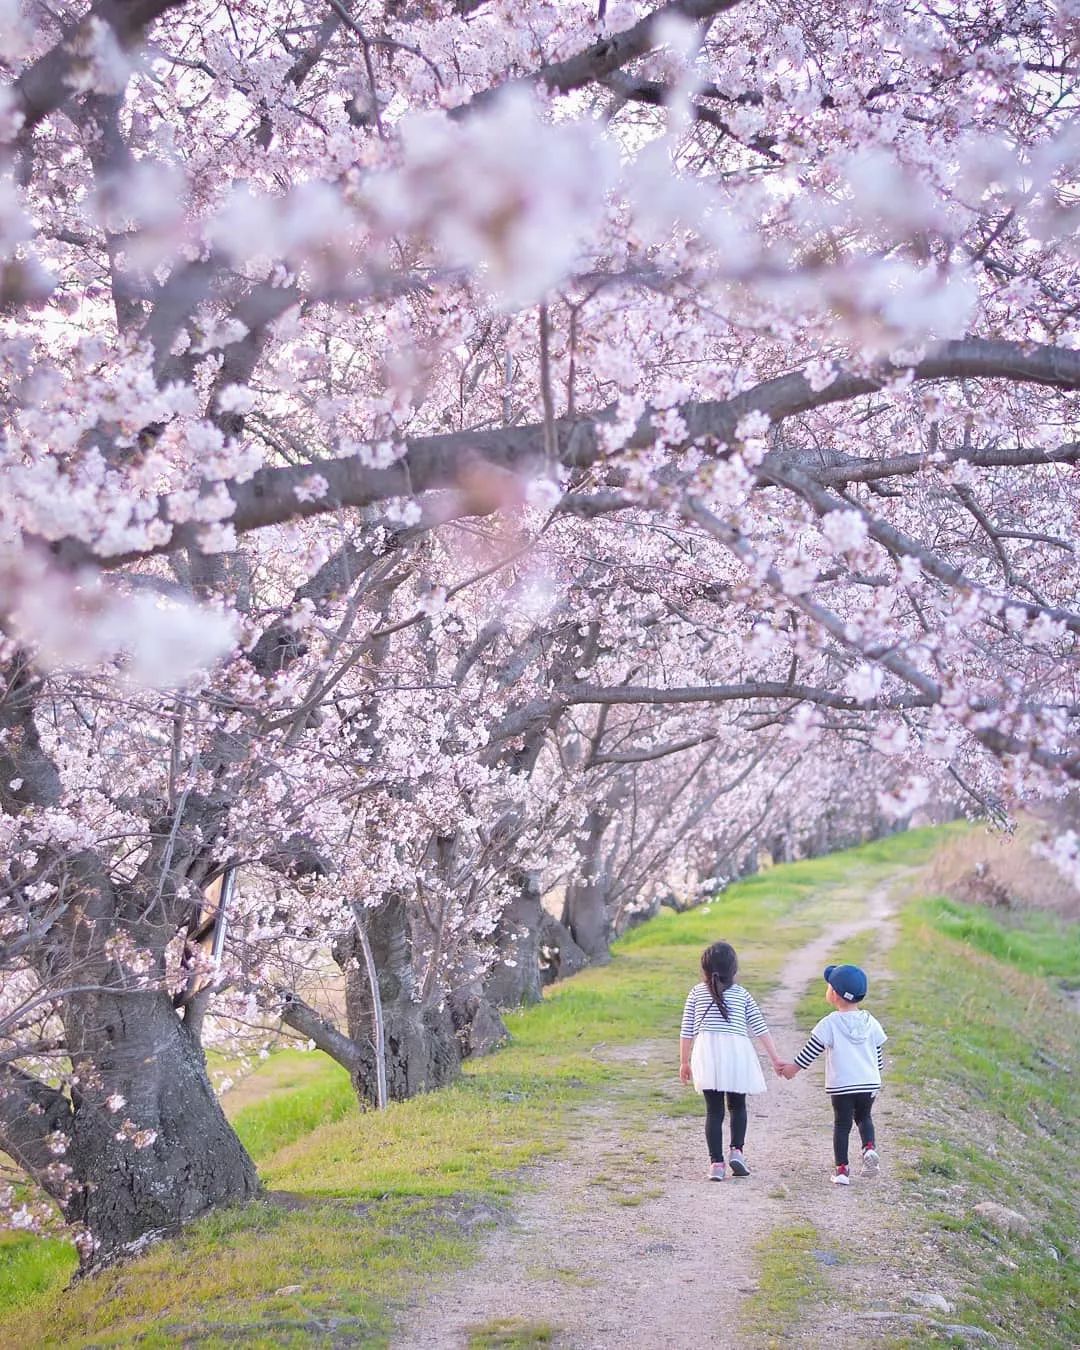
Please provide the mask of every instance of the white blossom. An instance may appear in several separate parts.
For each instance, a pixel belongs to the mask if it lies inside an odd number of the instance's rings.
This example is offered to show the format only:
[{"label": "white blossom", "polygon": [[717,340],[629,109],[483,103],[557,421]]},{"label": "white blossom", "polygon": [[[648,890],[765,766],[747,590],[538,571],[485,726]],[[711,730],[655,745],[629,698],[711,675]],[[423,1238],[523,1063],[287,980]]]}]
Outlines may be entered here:
[{"label": "white blossom", "polygon": [[910,815],[928,800],[930,790],[928,781],[920,776],[915,776],[895,791],[881,791],[877,793],[877,800],[880,808],[884,815],[893,820],[901,819]]},{"label": "white blossom", "polygon": [[404,167],[373,186],[372,207],[392,229],[427,227],[449,261],[481,269],[480,276],[510,310],[536,302],[568,274],[580,256],[581,243],[596,227],[615,165],[611,147],[588,120],[554,126],[542,124],[530,94],[514,89],[503,93],[489,109],[455,125],[437,113],[413,117],[402,126]]},{"label": "white blossom", "polygon": [[820,392],[829,387],[836,379],[838,372],[833,362],[822,358],[814,358],[803,367],[803,373],[806,378],[810,388],[815,393]]},{"label": "white blossom", "polygon": [[299,502],[312,502],[317,501],[325,497],[329,490],[329,483],[323,475],[317,473],[313,473],[308,475],[295,486],[294,494]]},{"label": "white blossom", "polygon": [[868,540],[868,529],[864,518],[861,513],[851,510],[836,510],[828,512],[824,517],[821,527],[822,533],[834,552],[853,552],[863,547]]},{"label": "white blossom", "polygon": [[877,667],[863,662],[850,672],[844,682],[845,691],[859,703],[869,703],[875,700],[880,692],[883,681],[883,672]]},{"label": "white blossom", "polygon": [[235,384],[231,384],[224,387],[218,395],[218,406],[222,412],[231,413],[248,413],[255,405],[255,394],[249,387]]}]

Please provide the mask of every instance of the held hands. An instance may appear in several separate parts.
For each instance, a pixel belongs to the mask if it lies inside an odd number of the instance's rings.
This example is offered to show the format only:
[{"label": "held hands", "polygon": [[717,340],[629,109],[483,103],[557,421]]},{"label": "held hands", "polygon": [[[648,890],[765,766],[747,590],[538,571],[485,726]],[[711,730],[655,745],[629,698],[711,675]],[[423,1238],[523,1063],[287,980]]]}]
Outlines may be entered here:
[{"label": "held hands", "polygon": [[[789,1080],[795,1077],[799,1071],[799,1067],[795,1063],[777,1060],[773,1062],[773,1069],[777,1076]],[[679,1068],[679,1079],[685,1086],[692,1082],[692,1072],[690,1064],[682,1061]]]}]

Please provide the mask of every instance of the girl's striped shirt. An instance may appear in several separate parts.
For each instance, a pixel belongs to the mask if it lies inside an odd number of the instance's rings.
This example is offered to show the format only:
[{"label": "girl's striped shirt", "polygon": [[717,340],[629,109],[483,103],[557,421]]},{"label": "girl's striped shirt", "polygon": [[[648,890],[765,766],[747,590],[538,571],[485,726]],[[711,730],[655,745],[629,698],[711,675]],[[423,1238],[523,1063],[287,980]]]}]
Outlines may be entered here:
[{"label": "girl's striped shirt", "polygon": [[706,983],[702,982],[694,986],[687,997],[681,1025],[681,1038],[692,1039],[703,1031],[740,1035],[750,1037],[766,1034],[768,1027],[758,1006],[748,991],[739,984],[733,985],[724,992],[724,1001],[730,1020],[725,1020]]}]

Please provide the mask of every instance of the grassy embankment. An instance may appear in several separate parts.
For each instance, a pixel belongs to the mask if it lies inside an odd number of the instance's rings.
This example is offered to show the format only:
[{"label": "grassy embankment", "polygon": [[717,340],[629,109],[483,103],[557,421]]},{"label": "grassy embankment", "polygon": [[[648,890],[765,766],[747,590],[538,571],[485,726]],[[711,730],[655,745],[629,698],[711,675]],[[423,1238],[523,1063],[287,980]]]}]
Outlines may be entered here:
[{"label": "grassy embankment", "polygon": [[[884,1014],[896,1024],[917,1028],[897,1053],[895,1079],[903,1093],[923,1106],[926,1123],[909,1142],[912,1187],[924,1224],[947,1269],[966,1272],[959,1312],[963,1322],[981,1326],[1031,1350],[1052,1350],[1080,1343],[1080,1214],[1077,1207],[1080,1183],[1077,1125],[1080,1115],[1080,1020],[1061,987],[1080,988],[1080,927],[1037,912],[997,917],[941,899],[917,899],[906,908],[892,966],[896,977],[884,999]],[[974,1205],[990,1199],[1022,1214],[1031,1227],[1027,1233],[1006,1233],[974,1212]]]},{"label": "grassy embankment", "polygon": [[[471,1064],[459,1085],[376,1114],[358,1114],[343,1074],[330,1064],[236,1112],[235,1126],[257,1160],[267,1188],[287,1197],[211,1216],[138,1262],[62,1292],[71,1262],[50,1257],[32,1274],[34,1244],[21,1244],[0,1267],[0,1343],[33,1346],[191,1345],[318,1346],[346,1337],[374,1347],[386,1343],[394,1308],[430,1273],[467,1262],[485,1223],[495,1220],[518,1185],[521,1166],[572,1144],[576,1107],[615,1087],[628,1113],[672,1108],[645,1072],[639,1078],[595,1053],[599,1047],[670,1037],[675,1062],[674,1026],[702,946],[721,935],[735,942],[755,990],[765,997],[787,955],[830,923],[856,911],[867,888],[900,866],[922,861],[934,847],[932,832],[916,832],[845,854],[771,870],[734,887],[713,904],[679,917],[667,912],[618,942],[613,961],[552,989],[542,1005],[511,1016],[512,1045],[491,1058]],[[273,1059],[263,1072],[282,1075]]]},{"label": "grassy embankment", "polygon": [[[873,990],[873,1009],[890,1033],[888,1087],[904,1104],[908,1130],[888,1143],[889,1165],[903,1178],[908,1225],[930,1249],[921,1253],[925,1266],[942,1271],[956,1298],[954,1312],[937,1318],[942,1324],[982,1328],[1000,1343],[1038,1350],[1080,1345],[1080,1209],[1080,1165],[1076,1133],[1080,1110],[1080,1016],[1067,995],[1080,988],[1080,923],[1038,910],[993,911],[923,894],[913,887],[901,912],[899,940],[887,960],[892,974]],[[773,1235],[762,1252],[762,1302],[776,1306],[770,1330],[779,1338],[830,1293],[808,1250],[820,1244],[812,1228],[794,1241],[787,1229]],[[946,1343],[966,1346],[972,1341],[937,1330],[930,1317],[914,1331],[880,1341],[894,1350]],[[1024,1230],[1008,1232],[974,1210],[983,1201],[997,1202],[1023,1216]],[[799,1005],[798,1021],[808,1029],[826,1011],[819,982],[814,982]],[[874,969],[876,938],[870,933],[844,946],[847,957]]]}]

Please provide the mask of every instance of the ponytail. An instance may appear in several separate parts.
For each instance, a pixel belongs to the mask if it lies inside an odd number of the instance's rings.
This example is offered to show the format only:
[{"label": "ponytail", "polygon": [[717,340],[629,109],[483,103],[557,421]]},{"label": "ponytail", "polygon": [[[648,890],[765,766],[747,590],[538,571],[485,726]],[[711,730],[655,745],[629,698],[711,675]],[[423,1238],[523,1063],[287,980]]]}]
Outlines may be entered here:
[{"label": "ponytail", "polygon": [[724,997],[725,990],[730,987],[730,981],[725,983],[718,974],[712,972],[707,976],[707,981],[713,1000],[726,1021],[731,1021]]},{"label": "ponytail", "polygon": [[736,953],[729,943],[719,941],[706,949],[702,956],[701,965],[703,974],[713,1000],[726,1021],[730,1021],[730,1015],[726,1005],[724,994],[734,983],[738,967]]}]

